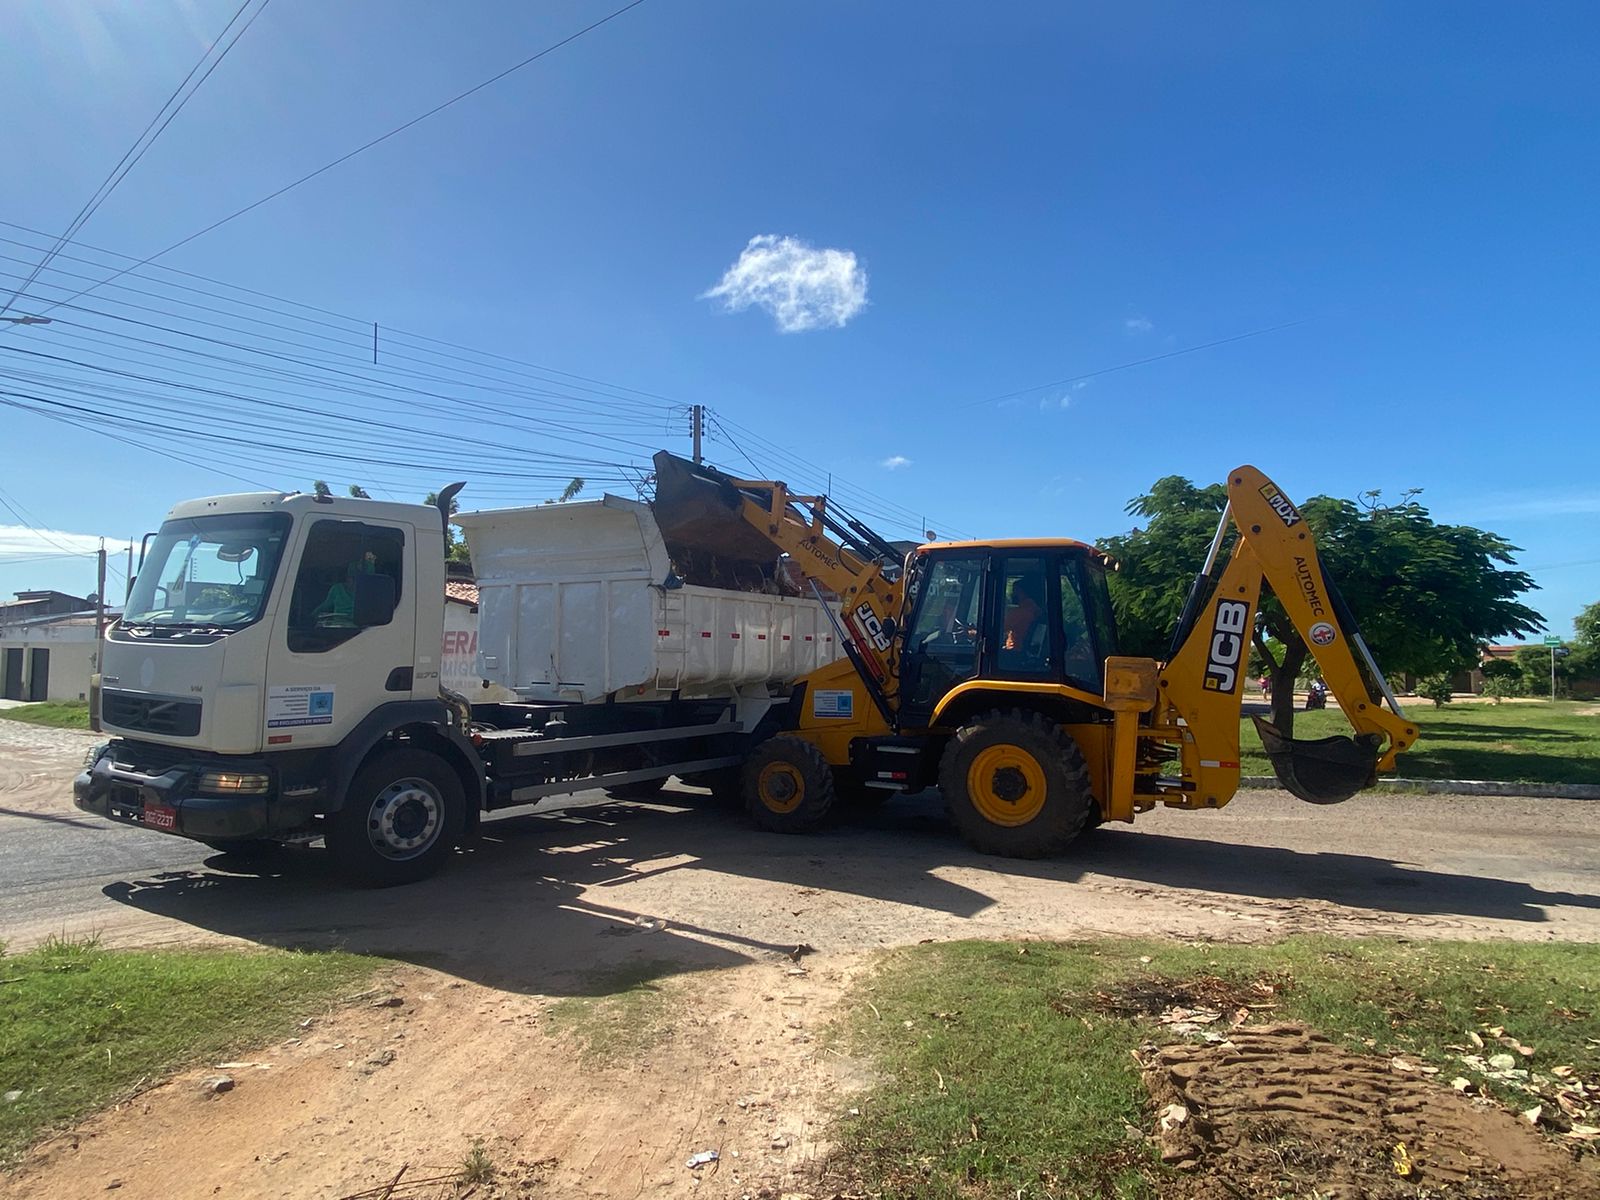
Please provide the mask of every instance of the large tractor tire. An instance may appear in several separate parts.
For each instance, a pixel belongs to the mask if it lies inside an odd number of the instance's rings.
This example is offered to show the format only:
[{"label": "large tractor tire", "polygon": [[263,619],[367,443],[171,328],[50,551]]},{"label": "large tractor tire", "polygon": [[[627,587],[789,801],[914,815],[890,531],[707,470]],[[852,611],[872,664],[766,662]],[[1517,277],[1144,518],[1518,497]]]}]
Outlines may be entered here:
[{"label": "large tractor tire", "polygon": [[1074,740],[1042,714],[1018,710],[996,711],[978,716],[960,729],[945,749],[940,768],[940,786],[951,818],[965,840],[982,853],[1015,858],[1042,858],[1060,853],[1099,815],[1084,760]]},{"label": "large tractor tire", "polygon": [[433,754],[407,747],[382,751],[357,772],[349,787],[341,809],[329,815],[324,837],[336,868],[348,879],[363,886],[384,887],[420,881],[437,871],[460,839],[465,821],[465,801],[460,780],[448,764]]},{"label": "large tractor tire", "polygon": [[835,801],[834,778],[832,770],[820,751],[812,744],[797,737],[782,735],[768,739],[752,751],[743,768],[743,787],[747,812],[758,827],[772,832],[801,833],[815,830],[828,819]]}]

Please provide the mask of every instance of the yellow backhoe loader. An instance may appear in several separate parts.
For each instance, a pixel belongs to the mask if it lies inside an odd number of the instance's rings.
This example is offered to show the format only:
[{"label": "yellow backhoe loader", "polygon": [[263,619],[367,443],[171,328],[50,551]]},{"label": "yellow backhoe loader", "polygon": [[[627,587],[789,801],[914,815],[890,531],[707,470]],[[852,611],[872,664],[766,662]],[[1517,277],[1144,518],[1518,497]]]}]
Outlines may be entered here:
[{"label": "yellow backhoe loader", "polygon": [[[799,680],[777,730],[752,750],[740,780],[746,806],[758,825],[775,831],[804,832],[824,822],[839,797],[865,799],[938,785],[960,832],[977,850],[1006,856],[1039,857],[1057,853],[1086,828],[1107,820],[1127,821],[1155,806],[1216,809],[1231,800],[1240,782],[1240,716],[1249,645],[1264,581],[1278,597],[1354,729],[1354,736],[1298,741],[1259,716],[1254,721],[1279,780],[1296,796],[1314,803],[1338,803],[1373,783],[1417,737],[1318,558],[1314,540],[1297,507],[1260,471],[1243,465],[1228,476],[1229,499],[1205,562],[1194,581],[1166,661],[1120,655],[1101,551],[1077,540],[1027,539],[928,543],[904,553],[821,497],[793,494],[783,482],[744,480],[664,452],[655,456],[657,495],[652,507],[669,545],[730,560],[760,563],[786,556],[819,599],[834,599],[844,658]],[[1226,563],[1217,567],[1230,527],[1238,530]]]}]

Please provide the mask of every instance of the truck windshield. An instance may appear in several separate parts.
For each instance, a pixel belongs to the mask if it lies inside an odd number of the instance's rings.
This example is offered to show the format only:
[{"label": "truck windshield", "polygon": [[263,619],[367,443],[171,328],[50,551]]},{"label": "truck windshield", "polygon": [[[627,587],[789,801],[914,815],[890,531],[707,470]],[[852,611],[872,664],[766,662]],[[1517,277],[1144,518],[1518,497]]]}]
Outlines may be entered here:
[{"label": "truck windshield", "polygon": [[142,625],[239,628],[258,620],[270,589],[292,521],[287,513],[226,514],[169,520],[162,525],[138,574],[122,623],[125,627]]}]

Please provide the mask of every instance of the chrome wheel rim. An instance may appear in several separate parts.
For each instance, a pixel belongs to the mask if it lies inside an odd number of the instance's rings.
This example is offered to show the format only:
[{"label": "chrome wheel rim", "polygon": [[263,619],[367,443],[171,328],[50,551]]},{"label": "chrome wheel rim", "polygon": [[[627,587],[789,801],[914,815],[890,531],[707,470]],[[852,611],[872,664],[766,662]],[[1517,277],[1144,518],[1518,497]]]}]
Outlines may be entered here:
[{"label": "chrome wheel rim", "polygon": [[437,839],[442,825],[444,801],[437,788],[429,781],[417,778],[406,778],[390,784],[376,797],[368,813],[367,832],[370,845],[380,856],[393,861],[406,861],[425,853]]}]

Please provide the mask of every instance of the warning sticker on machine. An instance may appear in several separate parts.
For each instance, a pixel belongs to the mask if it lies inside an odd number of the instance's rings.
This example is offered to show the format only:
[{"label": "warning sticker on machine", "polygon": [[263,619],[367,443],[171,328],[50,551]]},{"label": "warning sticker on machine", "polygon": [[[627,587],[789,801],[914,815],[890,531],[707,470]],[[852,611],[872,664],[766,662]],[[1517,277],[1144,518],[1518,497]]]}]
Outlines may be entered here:
[{"label": "warning sticker on machine", "polygon": [[812,693],[813,718],[853,718],[853,692],[849,690],[819,690]]},{"label": "warning sticker on machine", "polygon": [[335,692],[335,685],[291,685],[268,688],[266,708],[266,727],[271,728],[331,724],[333,720]]}]

